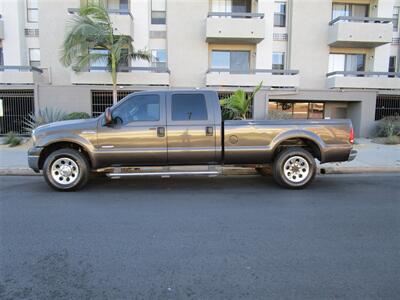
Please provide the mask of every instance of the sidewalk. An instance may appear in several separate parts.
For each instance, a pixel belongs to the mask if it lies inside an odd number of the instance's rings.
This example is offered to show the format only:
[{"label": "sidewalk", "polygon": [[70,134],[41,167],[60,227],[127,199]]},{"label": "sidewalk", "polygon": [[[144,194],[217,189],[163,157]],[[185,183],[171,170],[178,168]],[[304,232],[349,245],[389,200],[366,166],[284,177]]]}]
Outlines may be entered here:
[{"label": "sidewalk", "polygon": [[[365,173],[400,172],[400,145],[386,145],[376,144],[367,139],[357,139],[354,148],[359,151],[356,159],[350,162],[324,164],[319,166],[321,173]],[[27,159],[27,151],[30,146],[29,142],[17,147],[11,148],[6,145],[0,145],[0,175],[34,175],[35,173],[28,168]],[[224,174],[228,175],[251,174],[255,174],[254,169],[244,169],[224,168]]]}]

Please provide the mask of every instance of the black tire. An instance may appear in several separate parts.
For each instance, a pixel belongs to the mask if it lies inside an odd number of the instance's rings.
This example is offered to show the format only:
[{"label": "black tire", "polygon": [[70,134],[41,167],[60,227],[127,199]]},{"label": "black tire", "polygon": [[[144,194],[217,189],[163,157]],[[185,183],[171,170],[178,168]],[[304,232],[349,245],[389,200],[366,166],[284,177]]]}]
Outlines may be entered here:
[{"label": "black tire", "polygon": [[277,155],[274,161],[273,168],[273,176],[277,183],[286,188],[291,189],[300,189],[304,188],[310,184],[314,179],[316,175],[317,166],[314,158],[310,152],[302,148],[298,147],[289,147],[281,152]]},{"label": "black tire", "polygon": [[273,175],[273,173],[272,166],[266,166],[262,167],[258,167],[254,169],[261,175],[264,176],[269,176]]},{"label": "black tire", "polygon": [[[60,149],[53,152],[47,157],[44,163],[43,170],[44,177],[48,185],[54,189],[58,191],[70,191],[77,190],[85,186],[89,178],[90,171],[89,170],[89,164],[87,158],[80,152],[78,150],[65,148],[67,149]],[[68,166],[70,169],[75,168],[76,175],[71,173],[69,177],[60,175],[60,179],[63,178],[64,183],[58,182],[57,176],[52,174],[52,170],[53,164],[62,161],[63,157],[67,161],[73,165],[73,167]],[[68,177],[72,179],[70,179],[71,183],[67,182]],[[56,165],[55,168],[59,165]]]}]

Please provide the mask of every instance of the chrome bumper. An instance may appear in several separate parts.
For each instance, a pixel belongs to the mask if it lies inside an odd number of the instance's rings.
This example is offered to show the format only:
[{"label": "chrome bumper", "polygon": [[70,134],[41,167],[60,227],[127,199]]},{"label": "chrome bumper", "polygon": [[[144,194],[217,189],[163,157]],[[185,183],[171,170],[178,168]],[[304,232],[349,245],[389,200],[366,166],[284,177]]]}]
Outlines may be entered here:
[{"label": "chrome bumper", "polygon": [[353,151],[352,149],[349,155],[348,161],[350,161],[354,160],[357,155],[358,151],[353,149]]},{"label": "chrome bumper", "polygon": [[28,164],[31,169],[37,173],[40,171],[39,166],[39,162],[40,154],[42,150],[42,148],[38,147],[33,147],[28,150]]}]

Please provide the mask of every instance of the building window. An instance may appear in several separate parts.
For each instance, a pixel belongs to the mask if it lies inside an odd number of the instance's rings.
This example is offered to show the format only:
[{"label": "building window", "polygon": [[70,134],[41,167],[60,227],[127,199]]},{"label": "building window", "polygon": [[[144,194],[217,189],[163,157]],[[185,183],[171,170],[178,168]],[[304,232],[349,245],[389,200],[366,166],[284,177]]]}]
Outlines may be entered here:
[{"label": "building window", "polygon": [[151,24],[160,25],[166,24],[166,4],[165,0],[152,0],[151,3]]},{"label": "building window", "polygon": [[400,96],[398,95],[378,95],[376,101],[376,103],[375,120],[379,120],[385,117],[394,116],[399,116],[400,114]]},{"label": "building window", "polygon": [[388,72],[396,72],[396,56],[390,56],[389,61],[389,65]]},{"label": "building window", "polygon": [[396,32],[398,31],[399,27],[399,18],[400,10],[400,6],[394,6],[393,11],[393,31]]},{"label": "building window", "polygon": [[275,101],[273,100],[268,102],[268,111],[277,111],[281,112],[280,115],[286,115],[286,118],[301,119],[324,119],[325,104],[321,102],[313,102],[291,101]]},{"label": "building window", "polygon": [[89,64],[89,71],[92,72],[102,72],[106,71],[108,64],[108,50],[102,49],[90,49],[88,53],[93,54],[97,57],[91,59]]},{"label": "building window", "polygon": [[329,72],[342,71],[354,72],[359,71],[365,71],[365,55],[363,54],[330,54],[329,57]]},{"label": "building window", "polygon": [[30,48],[29,51],[29,62],[30,66],[35,67],[39,67],[40,65],[40,49],[38,48]]},{"label": "building window", "polygon": [[152,50],[151,53],[152,54],[151,61],[152,67],[154,67],[158,69],[163,70],[167,68],[167,54],[165,49],[158,49],[156,50]]},{"label": "building window", "polygon": [[223,69],[227,69],[227,71],[244,73],[248,73],[250,68],[250,51],[233,51],[217,50],[213,50],[211,57],[211,68]]},{"label": "building window", "polygon": [[27,9],[27,22],[33,23],[37,23],[39,18],[38,4],[38,0],[28,0],[26,1]]},{"label": "building window", "polygon": [[332,19],[334,19],[341,16],[358,17],[368,17],[369,9],[369,5],[359,4],[351,4],[337,3],[333,3],[332,8]]},{"label": "building window", "polygon": [[4,65],[3,49],[1,46],[0,51],[0,65]]},{"label": "building window", "polygon": [[274,5],[275,5],[274,20],[274,26],[277,27],[286,27],[286,3],[284,2],[275,2]]},{"label": "building window", "polygon": [[232,13],[250,13],[251,11],[251,0],[212,0],[211,7],[211,12]]},{"label": "building window", "polygon": [[274,52],[272,58],[272,69],[277,70],[283,70],[284,68],[285,58],[284,60],[285,54],[284,52]]}]

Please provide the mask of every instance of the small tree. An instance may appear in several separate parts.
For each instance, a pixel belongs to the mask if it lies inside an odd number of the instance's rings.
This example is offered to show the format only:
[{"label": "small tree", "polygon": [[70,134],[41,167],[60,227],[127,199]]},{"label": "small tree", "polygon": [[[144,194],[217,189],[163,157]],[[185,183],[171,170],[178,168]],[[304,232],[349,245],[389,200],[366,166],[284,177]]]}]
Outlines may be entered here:
[{"label": "small tree", "polygon": [[223,119],[246,119],[247,112],[249,112],[255,96],[257,92],[261,89],[262,85],[262,81],[254,90],[249,96],[244,90],[240,89],[235,91],[232,95],[227,98],[221,99],[220,102],[222,109]]},{"label": "small tree", "polygon": [[[150,60],[150,53],[140,50],[136,52],[132,44],[133,40],[131,36],[126,36],[118,34],[114,28],[107,11],[103,5],[89,4],[79,10],[78,14],[73,16],[70,23],[70,27],[64,40],[62,47],[60,60],[63,65],[67,67],[71,66],[75,72],[79,72],[88,67],[90,62],[103,61],[107,61],[107,67],[111,73],[113,89],[113,99],[114,105],[117,101],[117,80],[118,68],[120,64],[129,58]],[[104,53],[98,52],[90,52],[91,49],[105,50]]]}]

